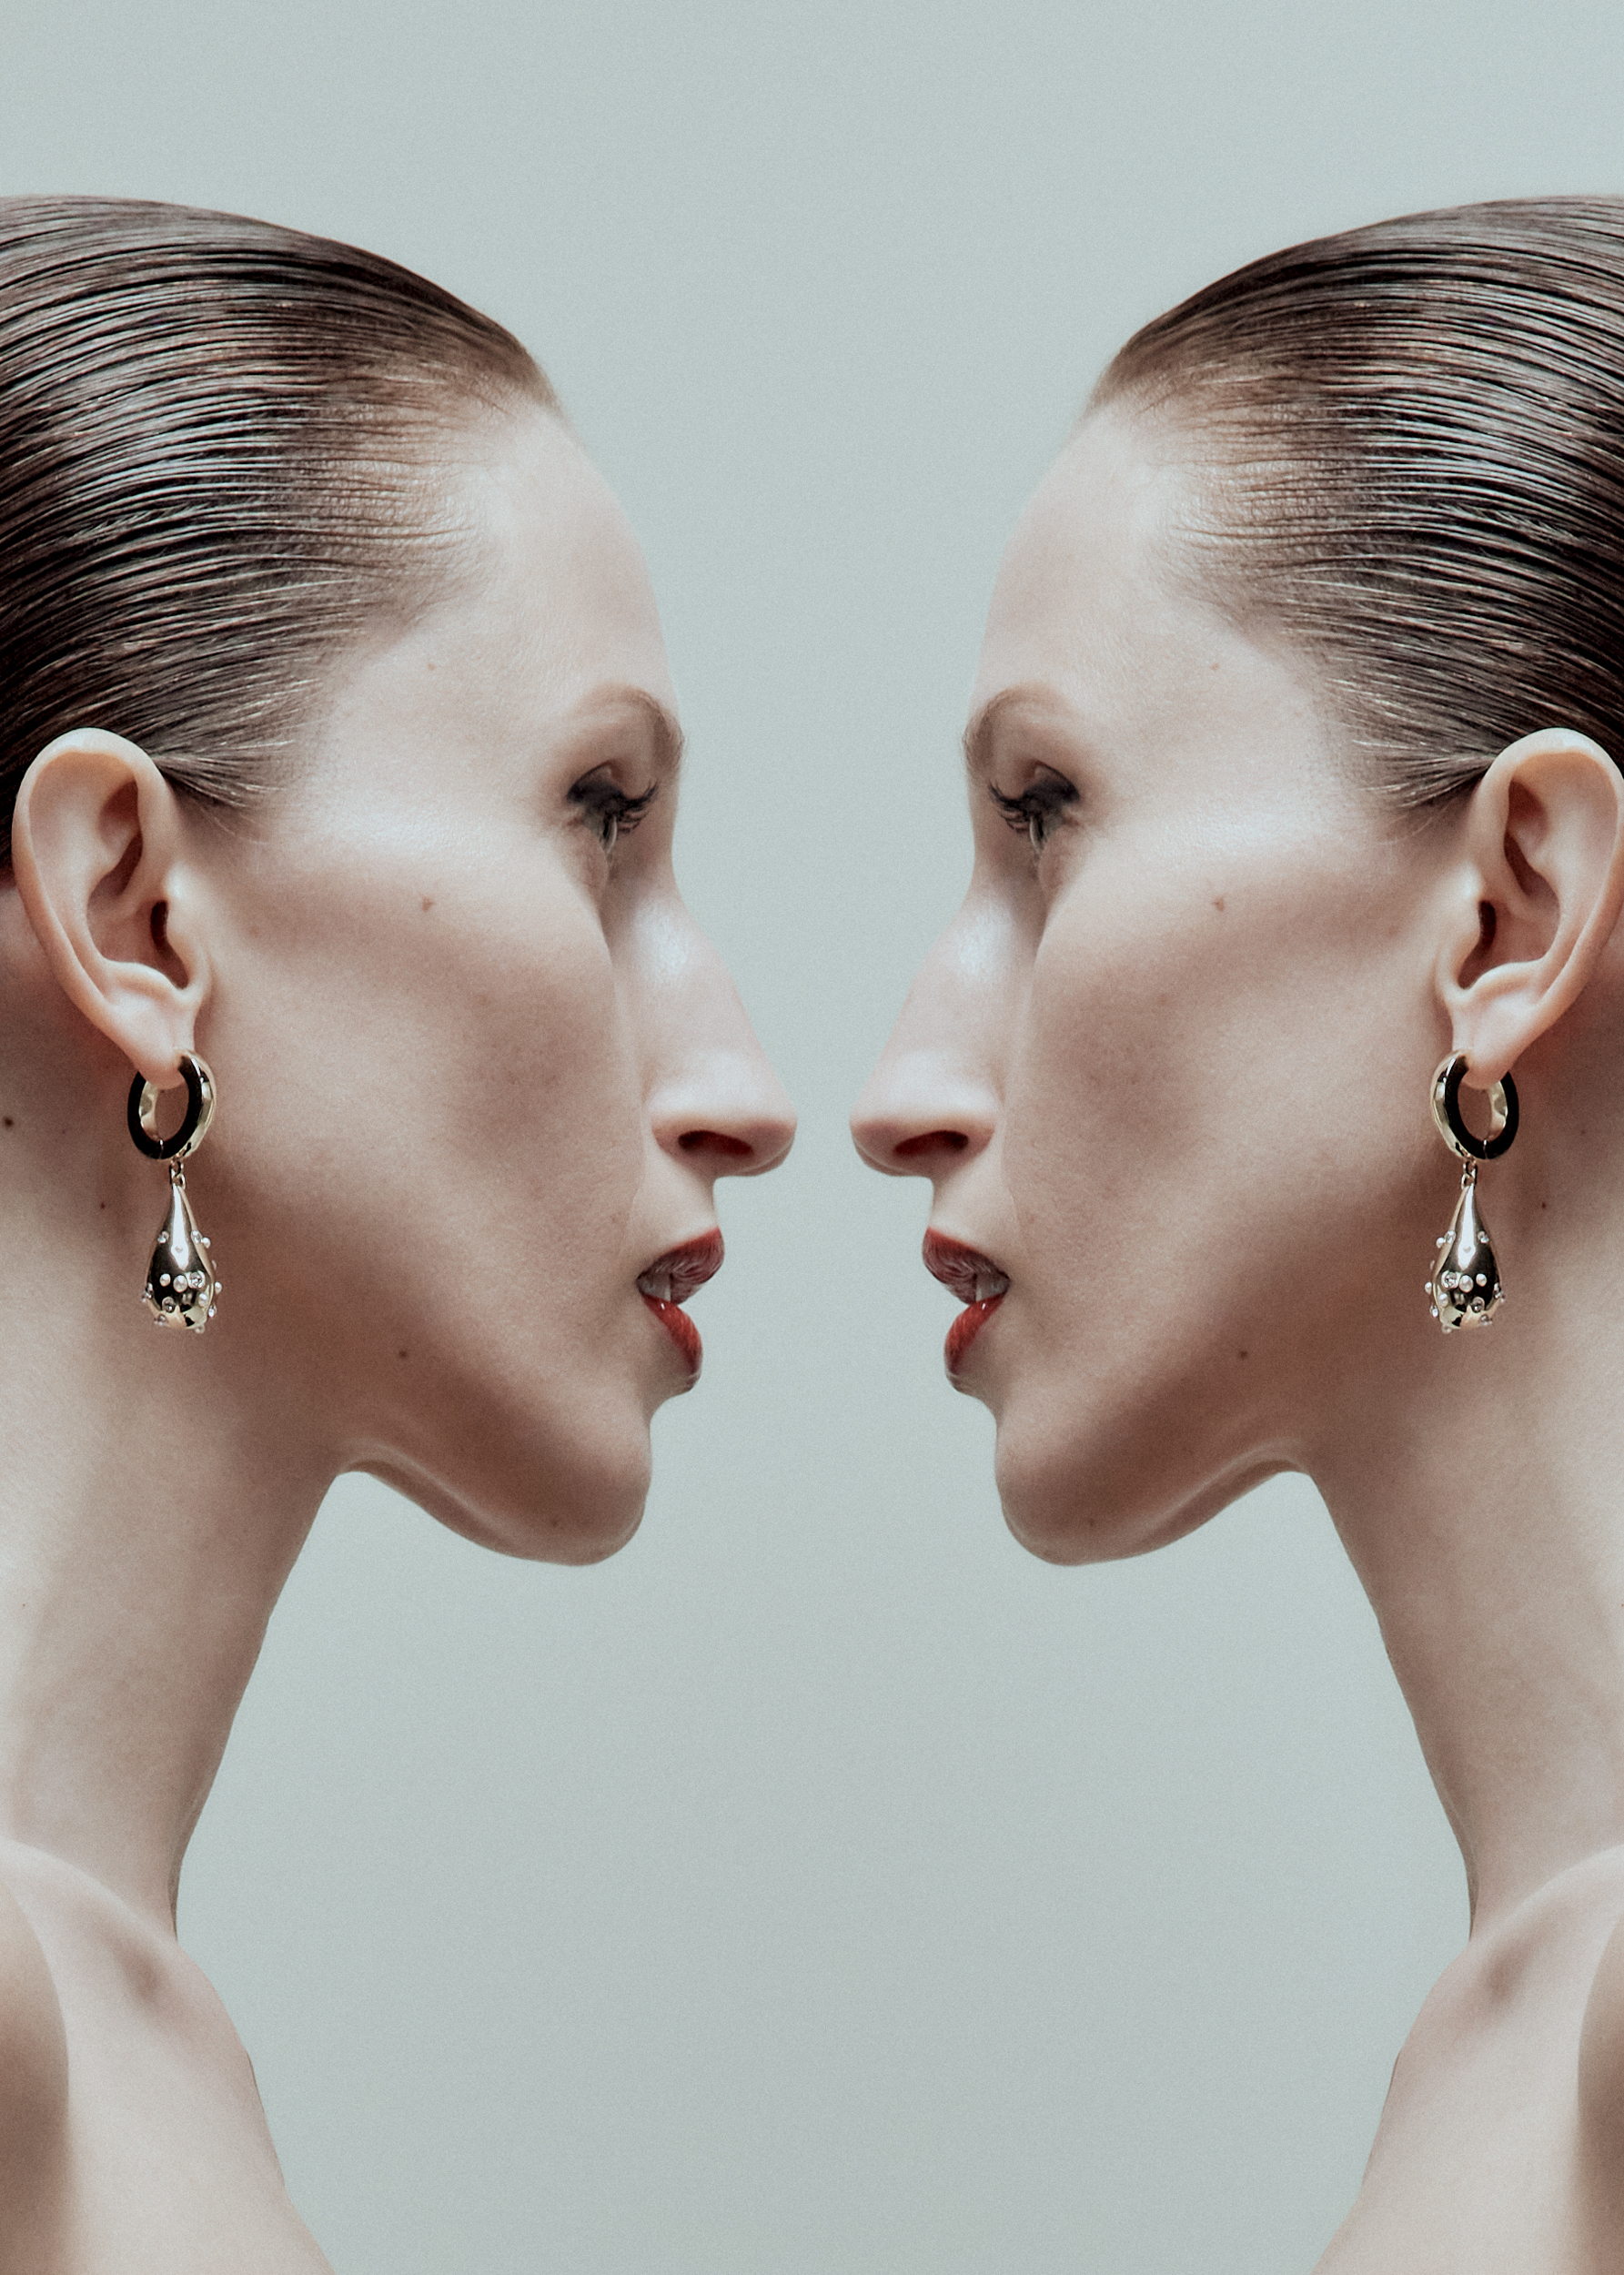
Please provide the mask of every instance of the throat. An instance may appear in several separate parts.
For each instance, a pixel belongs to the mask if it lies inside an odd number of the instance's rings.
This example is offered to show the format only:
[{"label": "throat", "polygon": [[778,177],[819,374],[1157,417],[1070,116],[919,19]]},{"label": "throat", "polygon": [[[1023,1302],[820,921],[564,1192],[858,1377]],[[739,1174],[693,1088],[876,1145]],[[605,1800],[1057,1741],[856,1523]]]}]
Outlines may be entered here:
[{"label": "throat", "polygon": [[147,1920],[171,1926],[182,1855],[215,1774],[277,1595],[318,1506],[328,1471],[296,1444],[269,1445],[255,1394],[237,1388],[242,1368],[194,1335],[155,1330],[134,1289],[84,1286],[45,1339],[14,1314],[0,1347],[0,1412],[7,1418],[0,1497],[0,1834],[88,1873]]},{"label": "throat", "polygon": [[1516,1308],[1478,1332],[1451,1337],[1433,1378],[1367,1389],[1371,1421],[1348,1431],[1315,1475],[1375,1611],[1437,1789],[1462,1849],[1476,1928],[1501,1919],[1560,1873],[1624,1842],[1624,1349],[1535,1286],[1518,1288]]}]

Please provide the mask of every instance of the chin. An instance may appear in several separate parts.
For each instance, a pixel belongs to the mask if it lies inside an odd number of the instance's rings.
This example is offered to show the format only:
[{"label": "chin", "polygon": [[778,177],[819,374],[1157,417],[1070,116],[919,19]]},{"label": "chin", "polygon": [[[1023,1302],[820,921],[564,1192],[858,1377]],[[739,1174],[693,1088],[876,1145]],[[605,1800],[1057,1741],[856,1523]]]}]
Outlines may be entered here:
[{"label": "chin", "polygon": [[1108,1428],[1092,1435],[1076,1428],[1034,1427],[1006,1414],[999,1418],[994,1478],[1006,1525],[1019,1543],[1044,1562],[1064,1565],[1123,1560],[1149,1552],[1179,1540],[1267,1477],[1293,1464],[1276,1452],[1254,1449],[1240,1458],[1202,1461],[1154,1418],[1143,1417],[1134,1429]]},{"label": "chin", "polygon": [[651,1452],[647,1423],[640,1417],[585,1445],[524,1444],[504,1448],[487,1441],[477,1466],[458,1459],[430,1465],[398,1453],[352,1462],[398,1490],[450,1529],[480,1545],[519,1558],[582,1566],[600,1562],[627,1544],[641,1524],[651,1477]]}]

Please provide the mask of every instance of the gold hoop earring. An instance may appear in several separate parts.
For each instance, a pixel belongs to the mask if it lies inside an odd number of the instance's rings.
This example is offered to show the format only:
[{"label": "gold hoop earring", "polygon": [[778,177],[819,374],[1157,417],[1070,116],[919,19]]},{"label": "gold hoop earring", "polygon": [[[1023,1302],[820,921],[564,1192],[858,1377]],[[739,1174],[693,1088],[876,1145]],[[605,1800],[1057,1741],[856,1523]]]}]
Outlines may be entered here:
[{"label": "gold hoop earring", "polygon": [[126,1117],[131,1138],[143,1157],[167,1164],[171,1187],[169,1208],[152,1250],[142,1299],[156,1322],[204,1333],[221,1288],[215,1273],[208,1238],[200,1233],[187,1199],[181,1164],[197,1149],[212,1123],[216,1104],[215,1082],[207,1064],[192,1053],[180,1054],[179,1067],[188,1097],[180,1127],[168,1139],[158,1137],[156,1123],[156,1087],[137,1075],[128,1096]]},{"label": "gold hoop earring", "polygon": [[1433,1312],[1444,1332],[1488,1323],[1506,1298],[1488,1228],[1476,1209],[1476,1188],[1478,1165],[1502,1157],[1514,1142],[1520,1114],[1516,1089],[1509,1074],[1490,1087],[1491,1128],[1487,1138],[1479,1138],[1466,1126],[1459,1108],[1459,1091],[1468,1061],[1458,1052],[1441,1061],[1431,1082],[1430,1103],[1434,1122],[1446,1144],[1464,1165],[1460,1194],[1448,1231],[1437,1240],[1438,1258],[1427,1288]]}]

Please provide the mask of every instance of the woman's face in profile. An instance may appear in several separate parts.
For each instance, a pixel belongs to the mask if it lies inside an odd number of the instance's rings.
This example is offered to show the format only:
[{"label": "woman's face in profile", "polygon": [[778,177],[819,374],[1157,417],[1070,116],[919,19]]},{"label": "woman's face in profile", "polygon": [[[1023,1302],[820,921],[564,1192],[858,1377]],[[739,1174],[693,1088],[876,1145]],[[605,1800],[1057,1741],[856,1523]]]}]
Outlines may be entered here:
[{"label": "woman's face in profile", "polygon": [[307,1417],[345,1465],[375,1470],[470,1536],[526,1554],[587,1560],[617,1547],[636,1525],[649,1477],[649,1417],[698,1374],[698,1337],[678,1304],[721,1260],[711,1189],[717,1174],[767,1168],[787,1150],[794,1122],[722,966],[683,908],[671,866],[679,753],[672,691],[647,571],[625,517],[560,422],[536,412],[469,438],[459,480],[473,557],[438,604],[343,667],[308,769],[258,830],[208,841],[213,993],[201,1035],[221,1077],[221,1134],[195,1180],[217,1214],[222,1285],[241,1271],[240,1347],[308,1351]]},{"label": "woman's face in profile", "polygon": [[1421,1350],[1439,1175],[1425,1117],[1426,1083],[1447,1036],[1430,1016],[1437,834],[1396,824],[1340,762],[1301,662],[1239,629],[1171,572],[1170,538],[1190,475],[1119,413],[1088,420],[1038,490],[1008,546],[992,602],[967,737],[975,864],[964,905],[929,956],[852,1123],[861,1149],[878,1168],[933,1178],[933,1268],[968,1305],[948,1337],[949,1370],[998,1418],[998,1484],[1012,1528],[1034,1551],[1062,1562],[1137,1552],[1189,1528],[1270,1470],[1305,1463],[1338,1397],[1364,1393],[1354,1347],[1388,1320],[1395,1350]]}]

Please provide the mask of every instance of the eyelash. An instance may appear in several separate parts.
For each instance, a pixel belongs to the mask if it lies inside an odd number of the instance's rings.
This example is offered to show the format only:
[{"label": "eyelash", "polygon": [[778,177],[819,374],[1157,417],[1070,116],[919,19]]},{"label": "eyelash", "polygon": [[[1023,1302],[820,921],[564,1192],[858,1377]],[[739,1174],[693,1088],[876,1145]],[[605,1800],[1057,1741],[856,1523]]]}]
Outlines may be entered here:
[{"label": "eyelash", "polygon": [[643,819],[658,794],[658,783],[634,799],[610,781],[590,778],[573,786],[568,794],[569,802],[581,809],[605,853],[612,853],[620,834],[630,834]]},{"label": "eyelash", "polygon": [[988,795],[1011,831],[1028,836],[1034,854],[1040,854],[1064,810],[1078,802],[1078,793],[1073,785],[1053,776],[1038,782],[1014,798],[1006,796],[989,784]]}]

